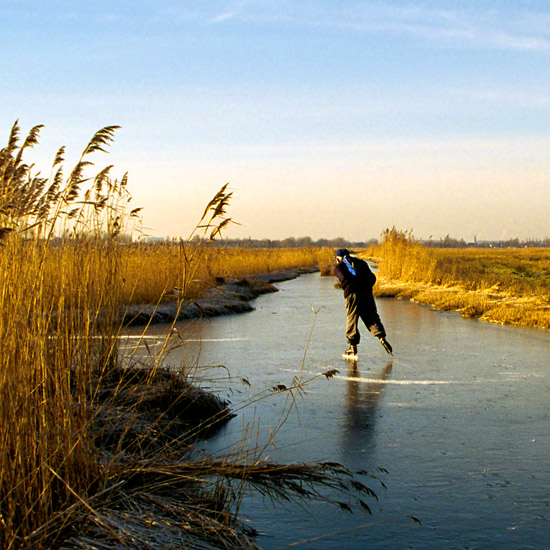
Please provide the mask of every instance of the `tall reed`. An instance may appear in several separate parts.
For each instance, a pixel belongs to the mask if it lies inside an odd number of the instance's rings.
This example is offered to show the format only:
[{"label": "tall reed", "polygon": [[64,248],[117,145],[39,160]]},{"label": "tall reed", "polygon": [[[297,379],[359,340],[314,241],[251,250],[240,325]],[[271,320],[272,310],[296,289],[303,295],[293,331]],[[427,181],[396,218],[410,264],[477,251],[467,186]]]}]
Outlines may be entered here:
[{"label": "tall reed", "polygon": [[375,254],[380,256],[384,260],[380,263],[379,270],[380,275],[389,279],[396,279],[405,281],[432,282],[438,278],[435,259],[429,250],[423,247],[414,238],[411,231],[401,231],[394,228],[383,231],[381,243],[375,250]]},{"label": "tall reed", "polygon": [[381,258],[379,272],[384,277],[395,280],[443,285],[458,285],[470,290],[484,290],[496,286],[516,296],[535,294],[541,296],[549,296],[548,291],[550,284],[550,250],[533,248],[523,249],[441,249],[424,247],[413,237],[411,232],[400,231],[393,228],[383,231],[381,244],[370,249],[369,254]]},{"label": "tall reed", "polygon": [[63,148],[57,152],[50,179],[39,177],[23,160],[23,151],[36,144],[40,127],[34,127],[20,146],[17,122],[12,129],[7,147],[0,151],[0,220],[4,229],[4,241],[0,253],[0,440],[0,548],[40,547],[39,529],[57,512],[82,504],[101,482],[101,468],[91,444],[88,431],[91,419],[91,382],[95,374],[117,361],[113,325],[119,287],[117,257],[113,252],[123,216],[122,205],[126,201],[125,178],[120,181],[111,180],[108,167],[90,179],[84,172],[92,165],[90,154],[106,149],[117,127],[106,127],[95,134],[74,168],[65,179],[63,172]]}]

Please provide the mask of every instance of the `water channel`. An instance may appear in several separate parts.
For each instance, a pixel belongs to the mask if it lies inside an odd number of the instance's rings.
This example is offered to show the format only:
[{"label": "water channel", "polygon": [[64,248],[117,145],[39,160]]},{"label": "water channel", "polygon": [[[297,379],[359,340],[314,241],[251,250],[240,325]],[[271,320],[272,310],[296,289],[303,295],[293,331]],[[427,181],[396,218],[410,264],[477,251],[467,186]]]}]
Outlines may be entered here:
[{"label": "water channel", "polygon": [[[384,468],[390,473],[381,474],[387,489],[370,482],[380,500],[369,500],[372,516],[357,512],[353,514],[323,504],[275,506],[253,495],[244,499],[242,514],[261,534],[256,541],[264,548],[273,550],[316,537],[321,537],[294,547],[307,550],[375,548],[430,549],[537,549],[550,547],[545,538],[550,530],[550,333],[542,330],[500,326],[461,318],[457,313],[439,312],[411,302],[389,299],[376,300],[394,350],[393,360],[364,329],[356,367],[343,361],[345,312],[342,293],[333,287],[334,279],[312,274],[278,284],[279,292],[257,298],[254,312],[178,325],[187,342],[168,361],[226,366],[211,370],[211,385],[236,405],[278,384],[291,385],[295,375],[307,379],[333,368],[340,372],[330,380],[322,376],[313,380],[271,442],[272,432],[287,409],[287,394],[272,394],[243,409],[217,436],[202,445],[211,453],[222,454],[241,443],[244,429],[248,429],[252,447],[266,446],[263,454],[276,462],[336,461],[354,470]],[[148,333],[151,344],[167,327],[155,326]],[[409,514],[421,519],[422,526],[408,518]],[[230,372],[232,383],[220,380]]]}]

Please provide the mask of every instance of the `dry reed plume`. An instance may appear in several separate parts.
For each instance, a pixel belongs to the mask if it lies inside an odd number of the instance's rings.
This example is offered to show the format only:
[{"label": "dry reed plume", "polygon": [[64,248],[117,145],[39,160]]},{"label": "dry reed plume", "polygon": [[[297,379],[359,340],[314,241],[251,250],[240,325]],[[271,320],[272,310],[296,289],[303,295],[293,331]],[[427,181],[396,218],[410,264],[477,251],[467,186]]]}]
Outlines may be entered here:
[{"label": "dry reed plume", "polygon": [[120,202],[126,199],[125,178],[116,182],[108,176],[110,168],[104,169],[93,178],[84,176],[84,170],[92,165],[90,154],[104,150],[112,139],[115,127],[108,127],[96,133],[67,179],[63,174],[63,147],[55,157],[51,179],[32,174],[32,168],[24,163],[23,152],[36,144],[40,127],[33,128],[20,148],[17,122],[12,129],[7,147],[0,152],[0,219],[5,232],[4,245],[0,252],[0,332],[2,367],[0,378],[0,435],[1,439],[0,544],[1,548],[40,547],[41,541],[40,528],[61,510],[68,510],[102,488],[101,467],[88,436],[91,414],[91,375],[106,369],[116,361],[115,332],[112,324],[119,289],[113,245],[122,225]]}]

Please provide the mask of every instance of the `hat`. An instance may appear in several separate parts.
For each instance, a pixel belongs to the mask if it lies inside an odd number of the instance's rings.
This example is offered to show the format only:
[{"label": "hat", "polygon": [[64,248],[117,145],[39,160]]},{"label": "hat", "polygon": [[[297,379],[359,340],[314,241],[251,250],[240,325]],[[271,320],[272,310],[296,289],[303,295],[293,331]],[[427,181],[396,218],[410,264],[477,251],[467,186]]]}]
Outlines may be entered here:
[{"label": "hat", "polygon": [[350,255],[350,253],[346,248],[342,248],[335,251],[335,257],[345,257]]}]

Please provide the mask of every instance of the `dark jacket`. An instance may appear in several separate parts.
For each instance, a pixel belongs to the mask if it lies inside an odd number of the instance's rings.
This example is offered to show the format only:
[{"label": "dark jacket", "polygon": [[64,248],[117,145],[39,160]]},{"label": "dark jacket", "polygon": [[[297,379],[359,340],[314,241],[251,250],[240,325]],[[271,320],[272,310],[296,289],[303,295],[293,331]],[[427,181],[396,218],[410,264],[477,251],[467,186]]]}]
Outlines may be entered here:
[{"label": "dark jacket", "polygon": [[335,265],[334,272],[340,283],[346,297],[351,293],[372,293],[372,288],[376,281],[376,276],[370,269],[368,265],[365,261],[355,257],[347,256],[345,259],[351,263],[357,273],[353,276],[349,270],[344,261]]}]

